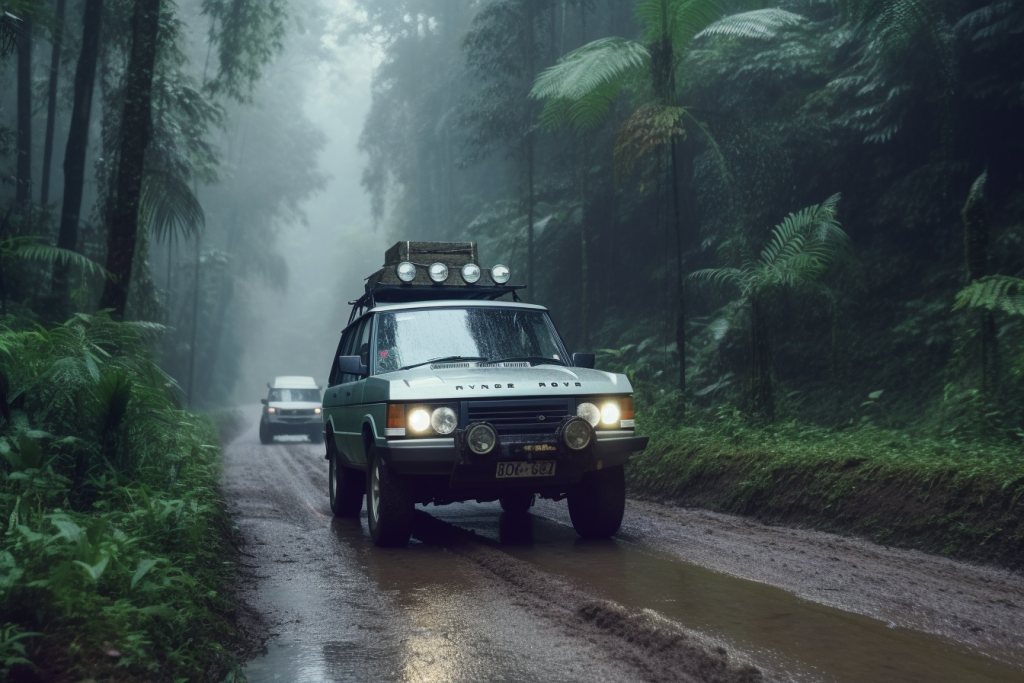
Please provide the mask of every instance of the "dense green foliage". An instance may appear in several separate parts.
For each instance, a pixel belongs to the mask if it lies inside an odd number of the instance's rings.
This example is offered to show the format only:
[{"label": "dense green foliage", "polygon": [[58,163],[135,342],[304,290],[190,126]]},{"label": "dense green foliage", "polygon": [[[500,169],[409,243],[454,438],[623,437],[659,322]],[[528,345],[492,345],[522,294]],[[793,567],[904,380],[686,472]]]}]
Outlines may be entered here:
[{"label": "dense green foliage", "polygon": [[[534,282],[526,297],[551,307],[562,333],[576,350],[615,349],[629,358],[643,393],[673,393],[678,410],[713,416],[722,405],[739,405],[749,417],[770,417],[769,399],[746,378],[759,376],[773,387],[775,416],[831,427],[846,426],[867,394],[884,389],[893,426],[944,436],[974,429],[969,420],[980,400],[994,433],[1014,444],[1024,417],[1024,384],[1018,359],[1024,346],[1024,321],[1012,313],[1016,289],[1008,284],[1024,272],[1024,147],[1015,122],[1024,116],[1024,57],[1014,44],[1024,23],[1020,3],[951,0],[894,2],[788,0],[777,3],[614,2],[515,0],[466,3],[460,16],[436,0],[410,0],[398,4],[362,0],[385,56],[375,80],[374,110],[363,132],[371,169],[364,178],[386,227],[397,239],[478,239],[485,261],[511,262],[515,280]],[[825,296],[799,296],[800,287],[768,296],[755,321],[749,296],[729,304],[724,287],[698,287],[692,273],[768,273],[767,262],[755,265],[779,218],[838,193],[844,197],[835,214],[849,238],[841,259],[803,280]],[[495,109],[497,99],[519,97],[522,69],[536,73],[531,95],[545,106]],[[978,312],[955,305],[963,287]],[[750,353],[752,335],[762,340],[763,355]],[[983,304],[1005,286],[1003,304]],[[526,32],[532,49],[512,49]],[[686,381],[676,382],[682,359]]]},{"label": "dense green foliage", "polygon": [[181,390],[154,363],[149,349],[162,328],[151,324],[116,323],[102,315],[79,315],[63,325],[45,329],[8,316],[0,330],[0,512],[6,524],[0,542],[0,611],[5,616],[0,637],[0,670],[33,662],[49,672],[94,676],[120,668],[145,680],[204,680],[234,666],[234,655],[225,647],[234,637],[230,552],[231,529],[218,492],[219,446],[212,422],[177,408]]}]

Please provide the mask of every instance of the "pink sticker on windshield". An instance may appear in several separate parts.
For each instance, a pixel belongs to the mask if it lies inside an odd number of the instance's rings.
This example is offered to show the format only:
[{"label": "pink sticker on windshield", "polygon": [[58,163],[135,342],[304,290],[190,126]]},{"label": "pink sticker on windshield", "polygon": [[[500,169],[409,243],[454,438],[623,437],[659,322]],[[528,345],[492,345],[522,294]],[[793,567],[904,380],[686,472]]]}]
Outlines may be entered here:
[{"label": "pink sticker on windshield", "polygon": [[388,351],[386,350],[381,350],[379,354],[382,359],[388,355]]}]

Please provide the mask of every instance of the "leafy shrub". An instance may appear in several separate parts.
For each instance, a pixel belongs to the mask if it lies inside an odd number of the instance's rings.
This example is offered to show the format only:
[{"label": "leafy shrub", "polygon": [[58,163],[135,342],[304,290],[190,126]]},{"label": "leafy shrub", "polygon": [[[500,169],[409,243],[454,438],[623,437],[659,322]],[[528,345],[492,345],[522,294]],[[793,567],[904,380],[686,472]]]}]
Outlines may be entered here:
[{"label": "leafy shrub", "polygon": [[0,543],[0,610],[9,620],[0,633],[0,665],[4,669],[57,658],[61,669],[91,677],[117,667],[147,680],[201,679],[233,665],[233,655],[222,646],[235,634],[227,616],[233,606],[223,590],[232,579],[232,565],[224,562],[231,531],[217,488],[219,447],[213,421],[183,411],[177,406],[178,387],[154,363],[146,342],[160,328],[148,324],[112,322],[104,313],[93,316],[79,315],[63,325],[44,330],[9,318],[0,333],[0,374],[4,378],[0,432],[0,510],[7,525]]}]

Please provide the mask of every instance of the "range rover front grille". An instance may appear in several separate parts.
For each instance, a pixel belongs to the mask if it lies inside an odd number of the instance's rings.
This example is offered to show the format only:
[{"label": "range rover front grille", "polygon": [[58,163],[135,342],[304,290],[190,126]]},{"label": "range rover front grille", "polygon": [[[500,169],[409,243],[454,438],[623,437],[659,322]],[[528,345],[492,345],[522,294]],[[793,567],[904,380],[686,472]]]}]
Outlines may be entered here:
[{"label": "range rover front grille", "polygon": [[524,399],[518,400],[468,401],[463,403],[463,425],[479,421],[486,421],[493,425],[500,434],[535,434],[554,433],[560,421],[565,417],[573,413],[573,399]]}]

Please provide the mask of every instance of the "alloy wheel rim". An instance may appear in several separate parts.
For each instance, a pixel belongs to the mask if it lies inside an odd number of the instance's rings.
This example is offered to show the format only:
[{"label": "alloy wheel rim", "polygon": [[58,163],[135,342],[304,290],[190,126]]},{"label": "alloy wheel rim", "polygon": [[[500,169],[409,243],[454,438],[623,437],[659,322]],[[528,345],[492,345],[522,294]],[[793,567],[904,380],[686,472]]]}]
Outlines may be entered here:
[{"label": "alloy wheel rim", "polygon": [[378,519],[379,509],[380,490],[379,469],[377,463],[374,463],[371,479],[371,500],[373,517],[375,521]]}]

